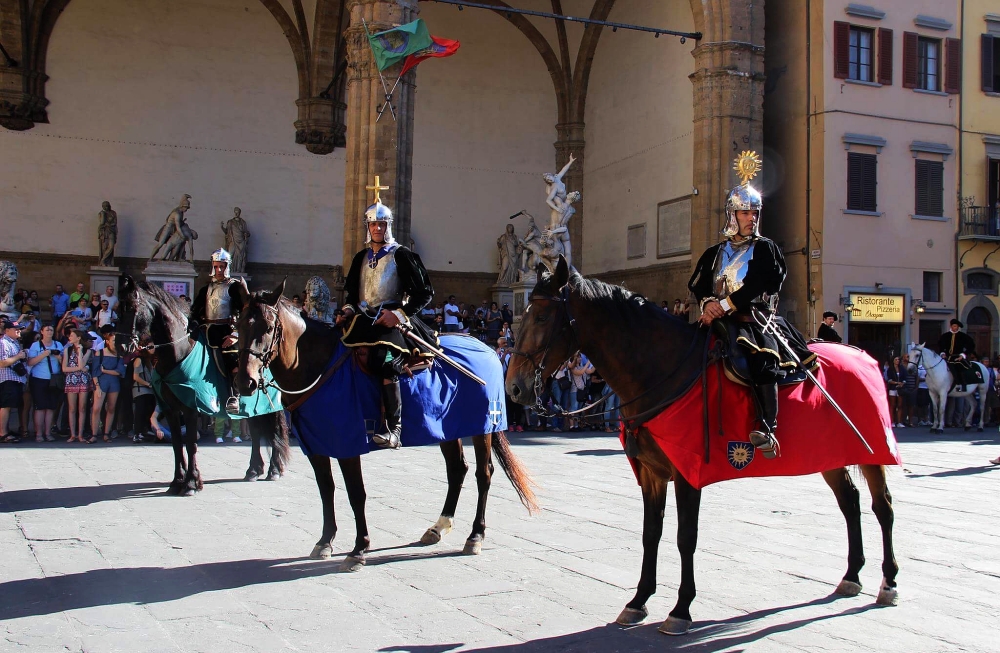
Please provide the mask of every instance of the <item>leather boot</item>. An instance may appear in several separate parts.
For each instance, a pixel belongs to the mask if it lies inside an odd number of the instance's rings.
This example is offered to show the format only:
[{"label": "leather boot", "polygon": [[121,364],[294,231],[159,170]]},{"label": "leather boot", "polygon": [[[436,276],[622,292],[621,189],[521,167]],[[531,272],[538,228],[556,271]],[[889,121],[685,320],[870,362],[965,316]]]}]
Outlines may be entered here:
[{"label": "leather boot", "polygon": [[777,383],[752,385],[752,391],[761,425],[760,429],[752,431],[749,435],[750,443],[768,459],[774,458],[780,454],[780,446],[775,436],[778,407]]},{"label": "leather boot", "polygon": [[401,445],[401,398],[399,380],[395,379],[392,383],[381,385],[381,393],[385,417],[385,431],[372,436],[372,440],[378,447],[389,449],[398,449]]}]

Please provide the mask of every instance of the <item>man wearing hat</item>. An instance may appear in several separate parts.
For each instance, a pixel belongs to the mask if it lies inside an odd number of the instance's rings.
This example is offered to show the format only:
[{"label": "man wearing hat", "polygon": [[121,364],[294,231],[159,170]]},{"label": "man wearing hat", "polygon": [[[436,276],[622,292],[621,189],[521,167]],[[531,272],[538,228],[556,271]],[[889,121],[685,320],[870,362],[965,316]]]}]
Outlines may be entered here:
[{"label": "man wearing hat", "polygon": [[11,408],[23,409],[22,399],[23,395],[23,388],[27,378],[27,371],[24,361],[27,357],[26,352],[22,350],[19,340],[21,326],[16,323],[4,318],[1,325],[3,332],[0,342],[0,443],[14,443],[19,441],[15,436],[8,434],[8,425]]},{"label": "man wearing hat", "polygon": [[977,358],[975,354],[975,343],[969,335],[960,330],[965,327],[959,319],[951,319],[949,331],[941,335],[937,344],[938,351],[949,363],[949,368],[952,372],[956,385],[976,384],[983,383],[985,379],[981,379],[977,368],[971,365],[969,361]]},{"label": "man wearing hat", "polygon": [[823,319],[818,330],[817,338],[824,341],[841,343],[842,339],[832,325],[838,320],[837,315],[833,312],[828,311],[823,313]]}]

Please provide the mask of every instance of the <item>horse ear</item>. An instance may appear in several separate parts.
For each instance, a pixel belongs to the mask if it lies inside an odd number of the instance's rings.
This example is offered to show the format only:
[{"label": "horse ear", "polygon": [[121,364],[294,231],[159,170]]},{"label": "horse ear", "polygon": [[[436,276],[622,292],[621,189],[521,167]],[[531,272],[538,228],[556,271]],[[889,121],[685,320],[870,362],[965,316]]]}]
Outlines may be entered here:
[{"label": "horse ear", "polygon": [[119,283],[119,296],[124,292],[130,292],[134,289],[135,285],[133,278],[129,274],[124,274],[120,276]]},{"label": "horse ear", "polygon": [[252,298],[247,286],[245,278],[239,277],[236,284],[234,284],[238,286],[240,297],[244,306],[248,306],[251,302]]},{"label": "horse ear", "polygon": [[568,282],[570,272],[568,263],[566,259],[563,255],[560,255],[556,265],[554,276],[554,284],[557,289],[562,289]]},{"label": "horse ear", "polygon": [[269,293],[261,293],[261,301],[266,304],[274,307],[283,294],[286,285],[287,277],[280,282],[280,283],[275,289],[275,290]]}]

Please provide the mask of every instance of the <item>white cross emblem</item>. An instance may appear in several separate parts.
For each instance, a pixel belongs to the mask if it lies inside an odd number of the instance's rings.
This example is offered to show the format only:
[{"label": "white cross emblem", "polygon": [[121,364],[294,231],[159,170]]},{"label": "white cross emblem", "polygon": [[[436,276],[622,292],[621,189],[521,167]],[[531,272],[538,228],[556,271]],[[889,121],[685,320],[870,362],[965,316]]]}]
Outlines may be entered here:
[{"label": "white cross emblem", "polygon": [[499,400],[491,400],[489,414],[491,418],[491,424],[496,427],[501,422],[501,418],[503,414],[503,402]]}]

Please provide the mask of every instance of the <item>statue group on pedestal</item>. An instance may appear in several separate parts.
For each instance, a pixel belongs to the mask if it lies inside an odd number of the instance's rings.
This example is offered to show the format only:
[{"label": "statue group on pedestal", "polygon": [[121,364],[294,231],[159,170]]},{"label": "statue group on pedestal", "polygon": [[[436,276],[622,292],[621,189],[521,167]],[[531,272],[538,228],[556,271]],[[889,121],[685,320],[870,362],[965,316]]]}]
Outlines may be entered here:
[{"label": "statue group on pedestal", "polygon": [[185,260],[194,262],[194,240],[198,239],[198,234],[189,227],[185,219],[185,212],[191,208],[191,196],[185,193],[178,204],[167,217],[165,223],[159,230],[154,239],[157,243],[150,257],[149,261],[154,261],[160,250],[165,248],[162,258],[165,261],[180,261]]},{"label": "statue group on pedestal", "polygon": [[543,263],[549,271],[553,271],[561,254],[572,266],[572,251],[568,227],[569,221],[576,212],[573,205],[581,199],[581,193],[577,191],[568,192],[562,179],[576,160],[571,153],[568,162],[559,173],[546,173],[542,175],[546,185],[546,203],[550,210],[550,221],[544,229],[539,229],[533,217],[525,211],[520,212],[529,217],[528,229],[523,238],[517,238],[513,224],[508,224],[504,233],[497,239],[500,273],[496,284],[508,286],[516,282],[532,278],[538,263]]}]

